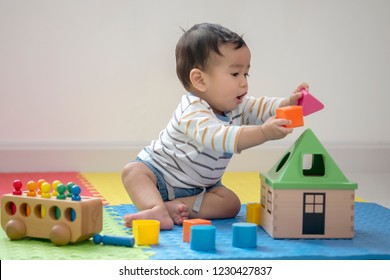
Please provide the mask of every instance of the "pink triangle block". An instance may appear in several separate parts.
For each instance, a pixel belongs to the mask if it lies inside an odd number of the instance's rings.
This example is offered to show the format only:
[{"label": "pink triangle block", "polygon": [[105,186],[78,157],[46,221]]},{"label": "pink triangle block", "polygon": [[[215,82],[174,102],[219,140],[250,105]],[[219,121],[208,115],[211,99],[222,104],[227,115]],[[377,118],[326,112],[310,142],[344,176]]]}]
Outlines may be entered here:
[{"label": "pink triangle block", "polygon": [[306,116],[316,112],[324,108],[324,105],[309,92],[305,90],[302,90],[302,96],[298,101],[298,105],[301,106],[302,106],[303,111],[303,115]]}]

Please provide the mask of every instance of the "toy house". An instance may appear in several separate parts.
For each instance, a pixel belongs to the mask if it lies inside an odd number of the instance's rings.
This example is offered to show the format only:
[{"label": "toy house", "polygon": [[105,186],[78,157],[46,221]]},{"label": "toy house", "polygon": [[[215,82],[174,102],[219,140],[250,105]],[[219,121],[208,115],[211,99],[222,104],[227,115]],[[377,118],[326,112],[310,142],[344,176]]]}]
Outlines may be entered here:
[{"label": "toy house", "polygon": [[311,130],[307,129],[287,151],[281,159],[271,169],[268,173],[260,173],[261,183],[261,226],[274,238],[353,238],[354,232],[354,210],[355,192],[357,184],[349,181]]}]

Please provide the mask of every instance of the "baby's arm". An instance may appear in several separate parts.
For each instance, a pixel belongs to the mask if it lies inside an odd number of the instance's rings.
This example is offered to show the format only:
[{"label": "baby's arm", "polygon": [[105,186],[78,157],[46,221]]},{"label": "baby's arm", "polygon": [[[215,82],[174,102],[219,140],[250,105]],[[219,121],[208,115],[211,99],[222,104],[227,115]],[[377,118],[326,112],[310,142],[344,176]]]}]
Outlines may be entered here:
[{"label": "baby's arm", "polygon": [[[285,126],[290,124],[290,120],[280,119],[276,119],[273,117],[269,117],[263,125],[247,126],[243,126],[238,137],[237,150],[239,152],[246,149],[259,145],[265,142],[270,140],[274,140],[283,138],[289,134],[294,130],[291,128],[286,128]],[[301,91],[309,88],[308,84],[302,83],[295,89],[292,95],[288,98],[282,100],[279,105],[281,107],[293,105],[297,104],[302,95]]]},{"label": "baby's arm", "polygon": [[241,127],[237,145],[237,151],[240,152],[243,150],[259,145],[267,141],[272,140],[280,139],[291,133],[294,130],[291,128],[286,128],[285,126],[290,124],[290,120],[280,119],[275,119],[274,117],[270,117],[263,125],[245,126]]}]

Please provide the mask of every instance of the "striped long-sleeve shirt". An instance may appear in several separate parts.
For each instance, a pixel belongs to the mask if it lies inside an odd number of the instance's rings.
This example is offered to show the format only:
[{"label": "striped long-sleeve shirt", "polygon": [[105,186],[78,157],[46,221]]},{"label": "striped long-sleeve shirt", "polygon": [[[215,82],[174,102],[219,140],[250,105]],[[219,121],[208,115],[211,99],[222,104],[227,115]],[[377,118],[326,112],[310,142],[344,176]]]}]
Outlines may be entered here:
[{"label": "striped long-sleeve shirt", "polygon": [[275,114],[276,109],[282,100],[281,98],[259,97],[245,97],[242,103],[233,111],[227,112],[225,116],[217,116],[205,101],[191,94],[182,96],[181,102],[175,111],[172,118],[167,126],[160,134],[158,140],[152,141],[151,145],[143,149],[139,154],[139,158],[152,164],[163,176],[168,189],[169,199],[174,199],[172,187],[187,188],[200,188],[204,189],[217,183],[221,178],[233,154],[238,152],[237,147],[239,135],[243,125],[250,125],[261,124],[271,116]]}]

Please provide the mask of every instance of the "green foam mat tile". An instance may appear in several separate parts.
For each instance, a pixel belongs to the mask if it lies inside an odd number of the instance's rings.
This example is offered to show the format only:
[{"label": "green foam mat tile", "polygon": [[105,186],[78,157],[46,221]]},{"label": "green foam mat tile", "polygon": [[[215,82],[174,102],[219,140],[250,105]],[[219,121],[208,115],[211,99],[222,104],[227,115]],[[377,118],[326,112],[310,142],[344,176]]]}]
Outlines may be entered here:
[{"label": "green foam mat tile", "polygon": [[[97,245],[93,243],[92,239],[81,242],[64,246],[57,246],[45,239],[27,238],[20,240],[11,241],[6,235],[2,228],[0,231],[0,259],[5,260],[80,260],[142,260],[149,259],[154,253],[149,248],[136,246],[132,248],[126,247],[105,245],[101,244]],[[115,235],[124,236],[128,235],[130,231],[123,228],[119,216],[109,207],[103,207],[103,228],[102,235]]]}]

